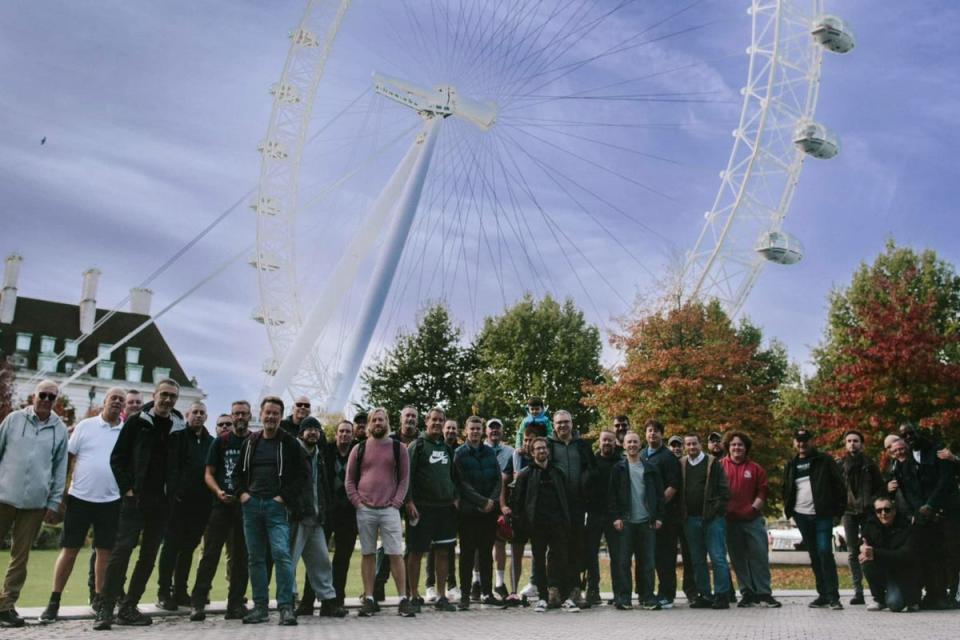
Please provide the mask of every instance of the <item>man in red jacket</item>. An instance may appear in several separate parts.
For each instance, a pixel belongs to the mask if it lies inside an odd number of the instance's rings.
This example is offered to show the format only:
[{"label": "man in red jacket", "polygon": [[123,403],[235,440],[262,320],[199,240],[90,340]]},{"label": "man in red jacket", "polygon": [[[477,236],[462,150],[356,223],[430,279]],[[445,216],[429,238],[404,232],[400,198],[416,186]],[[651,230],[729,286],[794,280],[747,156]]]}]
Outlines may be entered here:
[{"label": "man in red jacket", "polygon": [[727,476],[730,492],[726,515],[726,540],[731,562],[743,595],[738,607],[780,607],[781,603],[772,597],[767,536],[762,511],[767,499],[768,485],[767,475],[764,469],[748,457],[753,442],[748,434],[730,430],[726,435],[728,455],[720,461]]}]

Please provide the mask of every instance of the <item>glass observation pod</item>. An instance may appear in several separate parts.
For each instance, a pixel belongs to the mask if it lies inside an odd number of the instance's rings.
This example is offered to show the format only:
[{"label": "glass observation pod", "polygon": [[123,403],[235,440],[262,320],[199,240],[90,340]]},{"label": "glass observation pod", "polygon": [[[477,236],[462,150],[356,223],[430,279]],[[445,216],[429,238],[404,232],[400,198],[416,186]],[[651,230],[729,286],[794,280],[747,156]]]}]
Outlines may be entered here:
[{"label": "glass observation pod", "polygon": [[856,39],[851,27],[841,19],[835,16],[825,15],[816,20],[811,32],[814,38],[821,46],[834,53],[847,53],[855,47]]},{"label": "glass observation pod", "polygon": [[822,159],[829,159],[834,157],[839,153],[840,143],[837,134],[823,125],[815,122],[806,122],[798,126],[794,139],[794,144],[804,152],[815,158]]},{"label": "glass observation pod", "polygon": [[755,249],[767,260],[776,264],[789,265],[798,263],[803,258],[803,247],[798,239],[782,231],[769,231],[762,234],[757,243]]}]

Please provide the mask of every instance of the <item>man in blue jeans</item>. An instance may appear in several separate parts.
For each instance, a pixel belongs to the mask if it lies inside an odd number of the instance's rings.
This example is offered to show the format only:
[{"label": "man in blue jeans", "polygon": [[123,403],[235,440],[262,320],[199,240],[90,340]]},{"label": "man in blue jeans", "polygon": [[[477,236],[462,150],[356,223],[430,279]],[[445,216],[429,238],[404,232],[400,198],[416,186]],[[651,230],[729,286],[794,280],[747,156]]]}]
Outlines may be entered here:
[{"label": "man in blue jeans", "polygon": [[783,491],[786,517],[793,518],[800,532],[809,554],[817,588],[818,597],[808,605],[813,608],[843,609],[839,596],[838,578],[832,543],[832,528],[835,520],[842,516],[846,507],[846,490],[840,468],[833,458],[817,450],[812,443],[813,434],[805,428],[799,428],[794,433],[794,448],[797,454],[786,466],[784,474]]},{"label": "man in blue jeans", "polygon": [[301,493],[306,490],[308,475],[302,450],[296,439],[279,429],[284,406],[281,398],[267,395],[261,402],[262,431],[253,434],[244,442],[234,473],[234,484],[242,507],[245,538],[254,604],[254,609],[242,619],[244,624],[268,622],[269,582],[265,550],[270,550],[276,573],[276,597],[280,616],[279,625],[292,626],[297,624],[293,608],[294,569],[290,549],[291,534],[288,519],[288,509],[297,518],[301,507]]},{"label": "man in blue jeans", "polygon": [[[688,434],[683,438],[686,457],[681,460],[682,490],[681,508],[683,515],[684,529],[696,578],[698,597],[690,604],[691,608],[729,609],[730,596],[730,577],[726,554],[725,517],[730,494],[726,475],[719,460],[712,455],[703,452],[698,434]],[[710,575],[707,563],[708,554],[713,568],[713,590],[711,590]]]}]

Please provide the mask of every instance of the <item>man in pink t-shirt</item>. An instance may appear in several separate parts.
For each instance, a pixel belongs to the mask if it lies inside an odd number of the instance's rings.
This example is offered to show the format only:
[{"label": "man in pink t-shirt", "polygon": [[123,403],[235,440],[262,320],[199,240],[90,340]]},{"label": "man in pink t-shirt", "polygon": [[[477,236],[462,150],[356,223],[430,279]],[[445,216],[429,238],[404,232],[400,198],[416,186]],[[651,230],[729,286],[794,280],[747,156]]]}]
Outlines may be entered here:
[{"label": "man in pink t-shirt", "polygon": [[414,617],[407,592],[403,552],[402,528],[399,510],[403,505],[409,481],[409,457],[404,447],[398,442],[388,437],[389,419],[385,409],[377,408],[368,413],[367,439],[351,450],[345,473],[345,485],[347,496],[355,508],[362,555],[362,577],[364,592],[359,613],[360,617],[369,617],[380,610],[373,597],[375,565],[378,534],[382,539],[384,549],[389,560],[397,591],[401,597],[398,614],[405,617]]}]

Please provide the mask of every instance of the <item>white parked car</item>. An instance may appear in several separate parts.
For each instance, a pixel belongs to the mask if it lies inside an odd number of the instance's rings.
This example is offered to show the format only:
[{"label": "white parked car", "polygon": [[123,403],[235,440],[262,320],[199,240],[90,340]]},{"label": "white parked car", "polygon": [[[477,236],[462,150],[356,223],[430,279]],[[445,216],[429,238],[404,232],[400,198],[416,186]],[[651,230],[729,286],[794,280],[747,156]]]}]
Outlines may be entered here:
[{"label": "white parked car", "polygon": [[[768,530],[768,545],[770,551],[806,551],[806,547],[803,543],[799,529],[792,527],[790,528],[772,528]],[[846,551],[846,541],[844,535],[844,531],[842,526],[837,526],[833,528],[833,541],[834,551]]]}]

